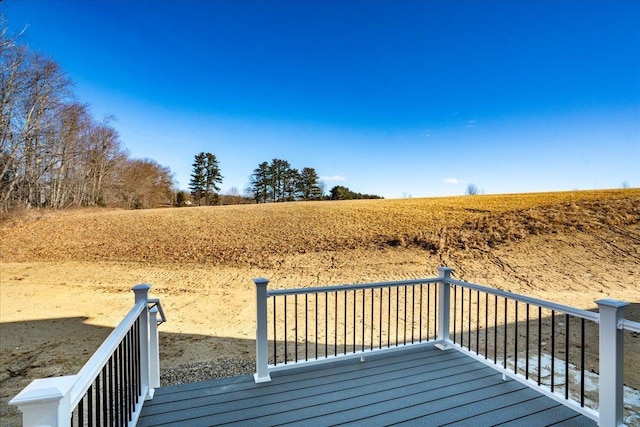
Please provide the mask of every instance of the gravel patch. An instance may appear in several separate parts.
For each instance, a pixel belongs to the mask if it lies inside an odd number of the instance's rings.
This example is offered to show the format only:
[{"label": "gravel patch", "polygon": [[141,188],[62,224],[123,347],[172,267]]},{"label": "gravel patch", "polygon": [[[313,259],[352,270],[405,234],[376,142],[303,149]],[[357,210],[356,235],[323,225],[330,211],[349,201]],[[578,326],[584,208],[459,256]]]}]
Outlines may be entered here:
[{"label": "gravel patch", "polygon": [[247,359],[232,359],[225,358],[214,360],[181,365],[174,368],[162,369],[160,377],[161,386],[166,386],[197,382],[219,378],[230,377],[252,374],[255,373],[255,360]]}]

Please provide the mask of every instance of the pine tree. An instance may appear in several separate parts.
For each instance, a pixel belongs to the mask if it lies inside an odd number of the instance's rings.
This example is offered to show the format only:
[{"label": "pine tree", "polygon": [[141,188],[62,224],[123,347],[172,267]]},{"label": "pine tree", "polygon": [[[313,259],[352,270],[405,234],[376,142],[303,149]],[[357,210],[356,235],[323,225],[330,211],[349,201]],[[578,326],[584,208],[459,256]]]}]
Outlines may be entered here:
[{"label": "pine tree", "polygon": [[303,200],[318,200],[322,198],[322,190],[319,184],[319,177],[317,173],[314,168],[305,167],[299,175],[298,186],[299,197]]},{"label": "pine tree", "polygon": [[193,171],[191,175],[191,179],[189,185],[189,189],[194,200],[200,206],[201,201],[204,197],[205,193],[206,180],[205,167],[205,153],[196,154],[194,162],[192,165]]},{"label": "pine tree", "polygon": [[267,162],[262,162],[253,172],[250,178],[250,191],[256,203],[266,203],[268,200],[268,194],[269,186],[268,182],[269,176],[269,166]]},{"label": "pine tree", "polygon": [[217,184],[221,184],[223,178],[221,174],[216,156],[210,153],[205,153],[205,199],[207,205],[218,204],[218,193],[221,187]]},{"label": "pine tree", "polygon": [[223,176],[220,173],[219,164],[214,154],[201,152],[195,156],[189,187],[192,196],[199,205],[206,204],[204,205],[216,204],[218,199],[218,192],[221,190],[218,184],[222,183]]}]

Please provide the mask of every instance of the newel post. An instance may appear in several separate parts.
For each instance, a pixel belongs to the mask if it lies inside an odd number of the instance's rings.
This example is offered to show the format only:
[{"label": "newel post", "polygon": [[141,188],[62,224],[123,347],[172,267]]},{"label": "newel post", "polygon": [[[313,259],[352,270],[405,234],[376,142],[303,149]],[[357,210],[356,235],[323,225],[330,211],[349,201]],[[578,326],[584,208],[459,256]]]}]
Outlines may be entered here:
[{"label": "newel post", "polygon": [[150,387],[153,389],[160,387],[160,373],[159,350],[159,339],[157,315],[159,309],[155,306],[149,310],[149,332],[150,338],[149,342],[150,362]]},{"label": "newel post", "polygon": [[77,379],[76,375],[55,377],[34,380],[9,402],[10,405],[15,405],[23,413],[22,420],[23,427],[67,427],[71,426],[71,399],[70,392]]},{"label": "newel post", "polygon": [[618,328],[618,322],[624,318],[624,309],[628,303],[611,299],[604,299],[595,301],[598,305],[600,317],[599,330],[599,426],[616,427],[623,424],[623,381],[624,352],[623,343],[624,331]]},{"label": "newel post", "polygon": [[272,381],[268,369],[268,348],[267,325],[267,287],[269,280],[262,278],[257,278],[253,280],[256,286],[257,319],[256,328],[256,372],[253,379],[256,383]]},{"label": "newel post", "polygon": [[148,293],[151,286],[148,284],[138,284],[131,289],[134,291],[136,305],[141,302],[144,302],[144,308],[139,318],[139,335],[140,357],[140,364],[142,396],[145,400],[149,400],[153,398],[154,390],[151,385],[150,370],[150,340],[149,325],[150,319],[148,305]]},{"label": "newel post", "polygon": [[438,340],[440,343],[435,346],[443,351],[449,347],[448,343],[450,340],[449,330],[450,316],[450,286],[447,281],[449,280],[453,269],[448,267],[438,267],[440,281],[438,284],[439,288],[438,297],[438,321],[437,325],[438,331]]}]

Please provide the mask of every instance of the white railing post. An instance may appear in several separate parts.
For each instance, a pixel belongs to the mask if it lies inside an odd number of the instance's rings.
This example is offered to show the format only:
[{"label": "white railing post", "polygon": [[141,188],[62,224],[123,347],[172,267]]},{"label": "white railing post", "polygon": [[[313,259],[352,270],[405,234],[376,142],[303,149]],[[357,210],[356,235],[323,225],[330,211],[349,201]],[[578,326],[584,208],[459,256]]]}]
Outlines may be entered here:
[{"label": "white railing post", "polygon": [[438,331],[438,340],[440,343],[435,346],[443,351],[449,347],[448,343],[450,340],[449,330],[450,316],[450,286],[447,280],[450,279],[451,273],[454,269],[447,267],[438,267],[440,281],[438,284],[439,289],[438,296],[438,321],[437,325]]},{"label": "white railing post", "polygon": [[628,303],[611,299],[596,300],[598,305],[600,318],[599,327],[599,426],[616,427],[623,424],[623,412],[624,352],[623,343],[624,331],[618,328],[618,322],[624,318],[624,308]]},{"label": "white railing post", "polygon": [[77,379],[76,375],[57,377],[34,380],[8,403],[17,406],[23,414],[22,418],[24,427],[69,427],[71,424],[71,390]]},{"label": "white railing post", "polygon": [[150,339],[149,341],[150,363],[150,387],[153,389],[160,387],[160,372],[159,349],[159,339],[157,315],[159,310],[155,306],[149,310],[149,335]]},{"label": "white railing post", "polygon": [[151,286],[148,284],[139,284],[132,288],[135,295],[135,303],[145,302],[145,309],[141,312],[139,320],[140,324],[139,342],[140,348],[140,366],[141,376],[142,396],[144,400],[149,400],[153,398],[154,390],[151,385],[150,370],[150,331],[149,320],[150,322],[149,310],[147,306],[148,302],[148,293]]},{"label": "white railing post", "polygon": [[255,278],[254,282],[256,286],[257,320],[256,329],[256,371],[254,378],[256,383],[272,381],[268,369],[268,348],[267,325],[267,287],[269,280],[262,278]]}]

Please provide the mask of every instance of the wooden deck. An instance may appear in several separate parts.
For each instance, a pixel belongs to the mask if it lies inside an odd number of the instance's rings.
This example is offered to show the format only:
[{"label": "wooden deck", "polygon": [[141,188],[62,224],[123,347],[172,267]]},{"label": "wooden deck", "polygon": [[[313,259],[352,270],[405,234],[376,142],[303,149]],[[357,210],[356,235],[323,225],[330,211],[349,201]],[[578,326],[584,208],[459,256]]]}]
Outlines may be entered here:
[{"label": "wooden deck", "polygon": [[332,425],[364,425],[368,427],[391,425],[441,426],[446,425],[469,426],[597,426],[594,421],[514,380],[503,380],[501,373],[455,350],[441,351],[431,346],[369,356],[363,364],[359,359],[348,359],[320,365],[296,368],[272,373],[272,382],[255,384],[251,375],[166,387],[157,389],[153,400],[145,403],[138,426],[185,426],[246,425],[254,426],[281,425],[327,426]]}]

